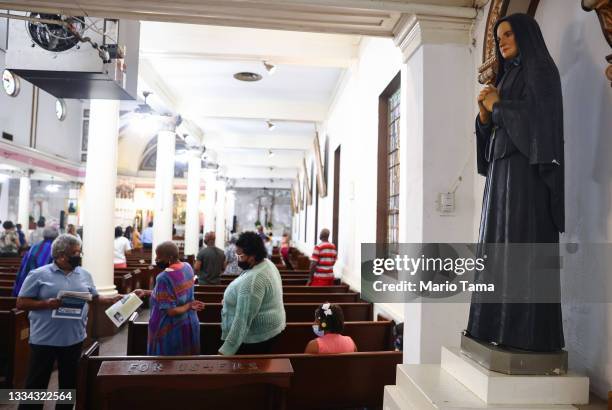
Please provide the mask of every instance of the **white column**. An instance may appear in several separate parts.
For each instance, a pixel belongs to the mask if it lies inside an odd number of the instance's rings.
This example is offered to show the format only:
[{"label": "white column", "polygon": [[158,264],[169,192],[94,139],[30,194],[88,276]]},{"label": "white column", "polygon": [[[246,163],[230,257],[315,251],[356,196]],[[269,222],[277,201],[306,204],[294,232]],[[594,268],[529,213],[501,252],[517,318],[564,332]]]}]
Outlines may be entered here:
[{"label": "white column", "polygon": [[88,156],[86,166],[86,174],[84,187],[83,220],[84,241],[83,246],[83,267],[92,274],[95,283],[98,291],[101,295],[111,295],[116,294],[113,278],[114,267],[113,262],[114,221],[118,138],[119,112],[120,102],[111,100],[92,100],[90,104],[90,122],[88,144]]},{"label": "white column", "polygon": [[[473,188],[474,148],[473,122],[476,115],[476,104],[466,104],[466,100],[475,101],[473,81],[476,75],[470,45],[470,28],[473,20],[466,18],[452,18],[412,15],[403,15],[395,30],[395,42],[404,55],[404,63],[401,72],[400,165],[400,241],[408,243],[468,243],[474,241]],[[404,322],[412,324],[405,330],[404,363],[439,363],[441,346],[458,346],[461,332],[467,325],[469,304],[427,303],[405,303]],[[463,179],[456,192],[457,211],[449,215],[441,215],[436,208],[437,194],[448,192],[461,175]],[[453,61],[453,69],[449,70],[439,61]],[[430,323],[445,323],[444,327],[434,327]]]},{"label": "white column", "polygon": [[216,232],[216,246],[224,250],[225,244],[225,231],[226,233],[225,224],[226,224],[225,219],[225,201],[226,181],[217,181],[216,188],[217,193],[216,197],[217,199],[215,207],[216,225],[215,234]]},{"label": "white column", "polygon": [[174,130],[163,130],[158,133],[157,140],[156,168],[155,179],[155,203],[153,233],[153,246],[152,259],[155,260],[155,248],[161,243],[172,240],[172,234],[173,192],[173,185],[175,161],[175,143],[176,135]]},{"label": "white column", "polygon": [[205,170],[205,185],[204,228],[204,233],[216,230],[215,229],[215,212],[216,180],[214,172],[210,170]]},{"label": "white column", "polygon": [[186,214],[185,235],[185,242],[184,255],[197,255],[199,242],[199,201],[200,191],[201,169],[201,159],[199,155],[195,155],[189,158],[188,163],[187,192]]},{"label": "white column", "polygon": [[[29,229],[29,225],[30,191],[31,183],[29,175],[20,176],[19,194],[18,203],[18,215],[17,222],[22,225],[22,229],[26,234],[26,238]],[[26,171],[28,175],[30,173]]]},{"label": "white column", "polygon": [[226,191],[226,228],[228,232],[231,232],[233,225],[233,220],[235,215],[235,211],[236,191],[234,190]]}]

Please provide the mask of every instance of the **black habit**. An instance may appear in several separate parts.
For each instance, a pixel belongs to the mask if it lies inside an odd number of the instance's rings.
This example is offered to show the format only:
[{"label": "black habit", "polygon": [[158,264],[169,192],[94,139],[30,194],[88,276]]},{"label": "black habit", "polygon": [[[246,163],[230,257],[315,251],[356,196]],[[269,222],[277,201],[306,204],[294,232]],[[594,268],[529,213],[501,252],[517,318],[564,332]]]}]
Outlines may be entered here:
[{"label": "black habit", "polygon": [[[478,172],[486,177],[479,236],[479,244],[546,243],[559,243],[559,233],[564,231],[564,197],[563,176],[564,170],[562,100],[559,73],[547,49],[538,25],[532,17],[522,14],[514,14],[498,21],[494,33],[502,21],[508,21],[512,27],[520,54],[516,59],[505,61],[501,55],[497,42],[498,73],[496,85],[501,99],[494,106],[490,123],[483,125],[477,117],[476,124],[477,160]],[[559,303],[483,303],[479,296],[474,294],[471,305],[467,333],[474,338],[502,346],[540,352],[558,351],[564,347],[561,308]],[[524,289],[526,294],[539,294],[538,284],[530,283],[530,272],[521,272],[521,280],[504,265],[507,261],[492,263],[491,275],[496,276],[497,292],[503,294],[512,287]],[[557,290],[560,286],[558,273],[547,286]]]}]

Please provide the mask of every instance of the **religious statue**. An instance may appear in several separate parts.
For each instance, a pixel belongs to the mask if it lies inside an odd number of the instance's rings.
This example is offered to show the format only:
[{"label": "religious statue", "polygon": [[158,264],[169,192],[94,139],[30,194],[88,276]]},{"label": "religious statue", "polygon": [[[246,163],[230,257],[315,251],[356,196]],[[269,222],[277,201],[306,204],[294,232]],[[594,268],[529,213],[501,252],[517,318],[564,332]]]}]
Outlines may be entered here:
[{"label": "religious statue", "polygon": [[[478,173],[486,177],[479,234],[479,244],[558,244],[560,233],[564,231],[564,152],[562,92],[559,72],[549,53],[537,22],[528,14],[514,14],[500,19],[494,27],[498,68],[495,85],[485,85],[478,97],[479,114],[476,120],[477,158]],[[560,303],[484,303],[474,294],[470,311],[467,335],[476,340],[501,347],[538,352],[559,352],[564,346],[561,308]],[[497,279],[498,293],[504,294],[507,289],[534,286],[523,282],[503,268],[491,272]],[[553,283],[546,283],[553,288],[559,288],[559,275]],[[534,294],[540,290],[531,288],[524,291]]]}]

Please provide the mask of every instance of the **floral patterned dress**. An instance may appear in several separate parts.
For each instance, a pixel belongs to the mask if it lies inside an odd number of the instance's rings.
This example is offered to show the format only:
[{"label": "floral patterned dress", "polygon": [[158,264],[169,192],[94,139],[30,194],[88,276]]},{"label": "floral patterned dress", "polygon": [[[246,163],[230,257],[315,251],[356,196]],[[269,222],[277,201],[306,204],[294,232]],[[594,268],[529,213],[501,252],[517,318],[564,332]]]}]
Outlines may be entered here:
[{"label": "floral patterned dress", "polygon": [[151,315],[149,321],[147,355],[197,355],[200,351],[200,335],[199,322],[196,312],[192,310],[178,316],[169,316],[167,310],[184,305],[194,300],[194,275],[192,267],[188,264],[179,262],[171,266],[157,276],[155,287],[151,295]]}]

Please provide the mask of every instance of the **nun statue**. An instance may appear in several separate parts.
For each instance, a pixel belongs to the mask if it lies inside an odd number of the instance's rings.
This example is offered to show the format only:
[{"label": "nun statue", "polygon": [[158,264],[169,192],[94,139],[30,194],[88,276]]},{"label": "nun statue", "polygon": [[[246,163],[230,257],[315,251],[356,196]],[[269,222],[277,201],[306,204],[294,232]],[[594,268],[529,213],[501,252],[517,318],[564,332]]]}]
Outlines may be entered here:
[{"label": "nun statue", "polygon": [[[486,85],[478,96],[479,114],[476,120],[477,172],[486,177],[479,233],[479,244],[553,244],[558,250],[559,234],[564,231],[564,156],[562,92],[559,72],[549,53],[538,25],[534,18],[525,14],[513,14],[499,20],[494,28],[498,69],[495,85]],[[507,303],[503,301],[484,303],[474,294],[470,310],[467,335],[479,341],[507,348],[538,352],[559,352],[564,346],[561,307],[559,302],[545,303]],[[491,275],[496,276],[497,294],[504,294],[512,287],[536,296],[542,290],[528,280],[524,282],[503,266],[495,263]],[[550,289],[559,289],[558,268],[554,277],[544,285]],[[523,272],[523,278],[530,278],[529,272]]]}]

